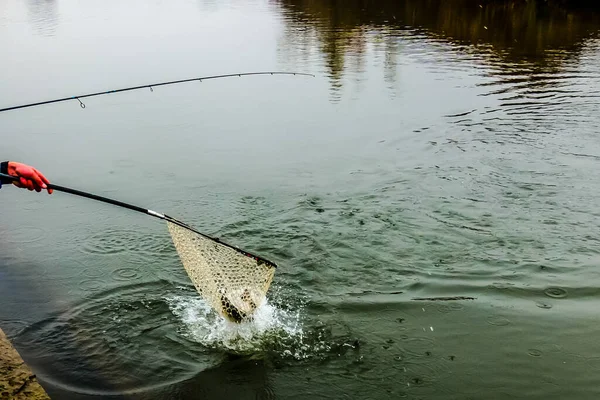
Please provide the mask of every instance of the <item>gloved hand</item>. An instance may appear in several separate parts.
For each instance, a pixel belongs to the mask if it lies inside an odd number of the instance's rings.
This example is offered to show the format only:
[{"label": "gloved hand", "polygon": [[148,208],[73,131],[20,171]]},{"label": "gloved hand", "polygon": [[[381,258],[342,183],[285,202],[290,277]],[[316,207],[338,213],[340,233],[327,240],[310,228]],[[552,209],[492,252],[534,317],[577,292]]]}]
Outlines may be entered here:
[{"label": "gloved hand", "polygon": [[35,190],[40,193],[42,189],[46,189],[50,195],[54,191],[48,188],[49,181],[43,174],[33,167],[22,163],[11,161],[0,163],[0,172],[20,178],[19,181],[15,181],[11,182],[17,187],[26,188],[31,191]]}]

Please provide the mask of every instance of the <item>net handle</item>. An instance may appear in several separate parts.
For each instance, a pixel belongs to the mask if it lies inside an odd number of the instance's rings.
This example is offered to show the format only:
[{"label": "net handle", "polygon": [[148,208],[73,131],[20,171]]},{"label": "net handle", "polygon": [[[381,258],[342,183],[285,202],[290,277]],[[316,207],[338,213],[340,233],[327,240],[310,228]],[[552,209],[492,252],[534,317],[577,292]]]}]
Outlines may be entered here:
[{"label": "net handle", "polygon": [[[161,219],[178,225],[184,228],[192,231],[206,238],[231,248],[244,255],[266,264],[272,267],[277,268],[275,263],[264,258],[243,250],[235,246],[226,243],[217,238],[212,237],[202,233],[185,223],[165,214],[157,212],[113,199],[71,188],[54,184],[49,184],[46,186],[50,189],[63,192],[82,197],[110,204],[135,211]],[[19,177],[0,173],[0,178],[5,181],[9,181],[16,182],[20,181]]]}]

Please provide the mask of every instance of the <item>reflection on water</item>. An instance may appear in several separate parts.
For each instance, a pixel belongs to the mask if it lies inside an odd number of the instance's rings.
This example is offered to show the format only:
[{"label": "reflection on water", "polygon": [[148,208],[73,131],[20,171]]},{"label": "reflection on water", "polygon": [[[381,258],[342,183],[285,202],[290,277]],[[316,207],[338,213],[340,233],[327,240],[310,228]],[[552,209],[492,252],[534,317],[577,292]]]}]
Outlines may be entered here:
[{"label": "reflection on water", "polygon": [[[344,75],[349,75],[358,80],[362,78],[370,51],[376,60],[383,58],[378,64],[383,68],[385,79],[390,84],[395,81],[397,65],[401,58],[413,52],[411,42],[418,42],[422,51],[426,42],[448,42],[458,46],[459,54],[479,52],[503,65],[527,62],[546,69],[560,69],[564,61],[577,59],[587,39],[597,37],[600,23],[600,14],[580,9],[569,9],[554,2],[518,2],[506,0],[490,1],[399,0],[366,2],[354,0],[344,1],[343,5],[336,1],[274,0],[286,17],[285,33],[280,45],[282,63],[295,67],[310,67],[318,56],[323,56],[331,82],[333,98],[339,98]],[[319,49],[319,54],[314,54],[315,49]]]},{"label": "reflection on water", "polygon": [[27,5],[30,22],[37,34],[44,36],[53,36],[55,33],[58,26],[59,16],[57,0],[27,0]]}]

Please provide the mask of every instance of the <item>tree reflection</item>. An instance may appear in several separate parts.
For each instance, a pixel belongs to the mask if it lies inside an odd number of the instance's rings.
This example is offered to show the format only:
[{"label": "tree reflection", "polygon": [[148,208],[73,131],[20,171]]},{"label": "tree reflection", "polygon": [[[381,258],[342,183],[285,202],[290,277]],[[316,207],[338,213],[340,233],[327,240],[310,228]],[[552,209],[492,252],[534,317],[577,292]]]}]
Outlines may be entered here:
[{"label": "tree reflection", "polygon": [[[574,2],[552,1],[464,0],[382,0],[375,1],[356,0],[272,0],[285,16],[285,31],[280,50],[282,61],[295,67],[304,67],[317,57],[322,57],[330,80],[334,97],[338,96],[345,74],[349,73],[358,77],[365,67],[365,55],[369,48],[373,48],[376,54],[383,54],[384,77],[391,86],[396,79],[396,67],[400,44],[398,37],[423,33],[429,39],[441,41],[458,46],[468,46],[471,52],[484,48],[507,65],[523,63],[536,68],[560,68],[561,60],[577,58],[587,39],[597,36],[600,26],[600,13],[596,10],[585,9],[565,6]],[[318,48],[318,55],[312,52]]]}]

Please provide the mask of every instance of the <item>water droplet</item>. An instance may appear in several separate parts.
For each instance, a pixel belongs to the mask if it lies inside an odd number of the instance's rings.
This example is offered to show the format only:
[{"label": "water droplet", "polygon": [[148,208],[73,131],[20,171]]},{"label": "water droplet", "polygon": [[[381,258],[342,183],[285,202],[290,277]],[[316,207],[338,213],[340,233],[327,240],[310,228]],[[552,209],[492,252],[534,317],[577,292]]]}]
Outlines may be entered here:
[{"label": "water droplet", "polygon": [[567,297],[567,291],[564,289],[556,287],[551,287],[544,290],[544,294],[548,296],[548,297],[557,298],[563,298]]}]

